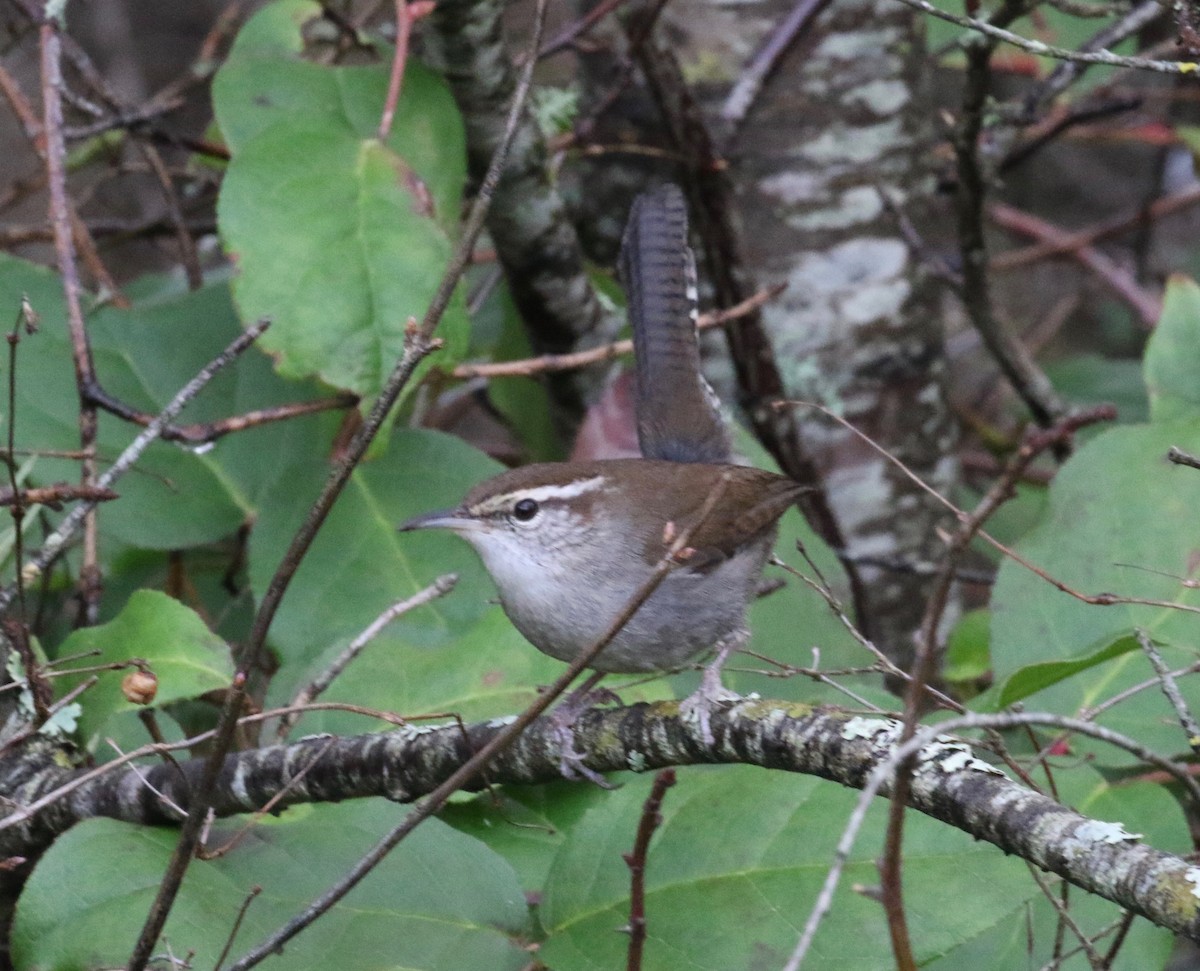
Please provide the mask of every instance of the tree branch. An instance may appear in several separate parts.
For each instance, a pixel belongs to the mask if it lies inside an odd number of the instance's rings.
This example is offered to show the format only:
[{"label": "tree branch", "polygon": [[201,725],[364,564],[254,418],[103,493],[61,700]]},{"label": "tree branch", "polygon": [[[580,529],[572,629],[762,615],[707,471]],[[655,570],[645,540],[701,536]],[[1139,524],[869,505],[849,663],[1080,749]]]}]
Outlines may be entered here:
[{"label": "tree branch", "polygon": [[[974,755],[968,745],[927,731],[921,732],[907,805],[1172,930],[1200,942],[1200,869],[1179,857],[1141,845],[1118,825],[1091,820],[1016,782]],[[857,789],[863,789],[876,772],[904,755],[897,749],[901,723],[890,719],[858,716],[833,708],[764,700],[744,700],[712,714],[715,745],[705,746],[697,724],[680,716],[676,701],[585,712],[576,726],[574,744],[587,752],[586,765],[600,772],[710,763],[743,764],[813,775]],[[217,816],[252,812],[282,792],[281,806],[375,796],[410,803],[432,791],[507,726],[501,720],[492,720],[463,728],[458,724],[333,739],[318,738],[227,755],[212,795]],[[92,779],[25,819],[18,810],[0,824],[0,858],[35,853],[68,827],[85,818],[104,816],[142,824],[179,823],[178,814],[146,784],[185,807],[204,766],[197,758],[175,767],[158,763],[137,773],[127,765]],[[561,735],[548,718],[540,718],[488,765],[486,776],[490,783],[533,785],[560,780]],[[32,803],[78,774],[55,765],[52,745],[42,749],[35,748],[0,764],[0,788],[18,805]],[[1045,721],[1108,738],[1114,737],[1089,723],[1030,713],[1021,715],[969,716],[963,721],[983,727],[1001,727]],[[330,751],[298,782],[290,768],[310,761],[314,748],[328,745]],[[890,778],[878,789],[880,795],[890,795]]]}]

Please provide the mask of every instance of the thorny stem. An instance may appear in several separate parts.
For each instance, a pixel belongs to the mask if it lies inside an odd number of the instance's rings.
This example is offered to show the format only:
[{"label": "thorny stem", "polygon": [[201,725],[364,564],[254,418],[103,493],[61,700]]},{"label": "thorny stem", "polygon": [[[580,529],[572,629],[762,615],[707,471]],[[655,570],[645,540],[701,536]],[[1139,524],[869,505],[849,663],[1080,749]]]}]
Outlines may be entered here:
[{"label": "thorny stem", "polygon": [[632,851],[621,855],[631,873],[630,918],[627,930],[630,936],[627,952],[626,971],[641,971],[644,946],[646,936],[645,875],[649,845],[653,833],[662,823],[661,808],[667,790],[676,784],[676,772],[672,769],[664,769],[656,775],[651,791],[644,803]]}]

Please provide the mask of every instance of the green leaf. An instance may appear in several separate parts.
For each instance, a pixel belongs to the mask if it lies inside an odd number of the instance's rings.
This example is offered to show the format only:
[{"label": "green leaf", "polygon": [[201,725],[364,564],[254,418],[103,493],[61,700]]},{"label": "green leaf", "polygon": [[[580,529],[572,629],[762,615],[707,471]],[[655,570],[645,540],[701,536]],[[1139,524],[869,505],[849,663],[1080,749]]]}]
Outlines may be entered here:
[{"label": "green leaf", "polygon": [[946,662],[942,673],[949,682],[964,682],[976,680],[987,674],[991,668],[989,645],[990,613],[986,610],[971,610],[963,616],[950,635],[947,645]]},{"label": "green leaf", "polygon": [[[271,687],[285,698],[310,677],[318,658],[327,657],[332,645],[353,637],[391,603],[413,595],[444,573],[458,573],[460,584],[447,596],[409,614],[390,625],[371,650],[386,657],[391,650],[442,652],[483,617],[494,589],[478,559],[466,543],[439,530],[400,534],[396,527],[411,516],[456,504],[473,485],[499,470],[498,464],[456,438],[430,431],[403,430],[394,434],[385,453],[358,468],[322,527],[294,578],[271,630],[271,644],[280,652],[282,665]],[[262,500],[248,550],[251,587],[260,600],[286,548],[328,475],[327,462],[322,454],[297,450]],[[440,691],[430,691],[430,698],[444,698]]]},{"label": "green leaf", "polygon": [[1070,660],[1037,663],[1026,666],[1013,673],[1004,683],[999,694],[997,708],[1002,709],[1035,693],[1114,658],[1139,649],[1139,643],[1134,635],[1126,635],[1094,651]]},{"label": "green leaf", "polygon": [[[334,968],[361,971],[383,967],[448,971],[517,971],[530,961],[521,939],[529,932],[526,904],[510,866],[479,842],[430,819],[408,838],[348,896],[287,945],[285,953],[267,958],[262,968]],[[163,935],[176,955],[194,951],[194,967],[213,967],[250,888],[261,885],[263,892],[251,901],[231,952],[235,956],[261,941],[345,873],[345,869],[396,823],[396,808],[380,799],[346,804],[291,808],[282,819],[262,819],[237,846],[219,860],[193,860]],[[178,837],[175,831],[94,819],[83,822],[58,839],[34,869],[18,903],[13,933],[13,958],[17,969],[120,967],[128,957]],[[243,820],[219,823],[209,845],[224,844]]]},{"label": "green leaf", "polygon": [[[144,589],[133,594],[117,617],[105,625],[76,630],[58,649],[62,656],[95,651],[99,655],[86,661],[87,665],[119,663],[136,657],[145,660],[158,679],[158,691],[153,704],[160,706],[228,686],[233,670],[229,649],[194,612],[163,593]],[[141,707],[125,700],[121,692],[121,681],[130,669],[101,672],[99,681],[82,696],[83,712],[80,719],[80,735],[90,749],[106,731],[110,719],[121,713],[135,711]],[[84,679],[83,675],[56,679],[60,691],[64,694]]]},{"label": "green leaf", "polygon": [[[1196,606],[1200,599],[1191,581],[1200,565],[1200,549],[1195,531],[1187,527],[1200,503],[1200,479],[1194,471],[1173,465],[1164,458],[1170,445],[1200,442],[1200,422],[1190,420],[1109,429],[1082,447],[1056,475],[1042,521],[1017,548],[1019,555],[1073,589],[1091,595],[1109,592],[1128,597]],[[1090,707],[1154,674],[1141,652],[1118,652],[1104,663],[1091,663],[1099,645],[1115,645],[1141,626],[1161,645],[1165,661],[1174,668],[1194,659],[1194,614],[1170,607],[1133,604],[1092,606],[1062,592],[1022,565],[1007,559],[1000,569],[992,600],[992,658],[997,680],[1001,684],[1032,663],[1088,661],[1076,673],[1036,693],[1036,706],[1065,714]],[[1146,745],[1168,751],[1183,744],[1183,737],[1159,692],[1144,692],[1105,714],[1103,723],[1138,738]],[[1012,692],[1025,694],[1018,681]]]},{"label": "green leaf", "polygon": [[[745,767],[724,767],[717,771],[682,770],[678,785],[667,793],[660,826],[651,842],[646,871],[646,970],[780,967],[793,948],[806,915],[834,859],[834,849],[855,796],[816,779],[783,776]],[[613,932],[629,920],[629,872],[620,854],[630,851],[649,780],[640,779],[611,794],[573,825],[548,877],[541,915],[548,936],[539,956],[550,967],[578,970],[623,967],[627,937]],[[918,962],[947,952],[1019,912],[1025,900],[1038,892],[1022,863],[918,814],[909,814],[905,830],[905,890]],[[890,968],[892,957],[882,907],[853,889],[855,884],[875,884],[887,806],[875,805],[853,851],[831,910],[817,936],[810,962],[821,969]]]},{"label": "green leaf", "polygon": [[[523,887],[529,893],[541,893],[556,856],[572,835],[585,812],[608,801],[608,792],[597,787],[563,781],[535,787],[513,787],[480,794],[470,801],[451,803],[439,814],[439,818],[458,829],[485,841],[489,847],[504,856],[517,872]],[[644,786],[644,781],[630,775],[613,778],[614,783],[620,784],[631,781],[634,786]]]},{"label": "green leaf", "polygon": [[[1052,382],[1056,391],[1076,408],[1082,409],[1090,405],[1109,403],[1116,405],[1119,420],[1125,423],[1143,422],[1149,419],[1149,408],[1142,364],[1137,359],[1108,357],[1090,353],[1079,353],[1056,361],[1046,367],[1046,375]],[[1107,426],[1098,425],[1085,430],[1083,442]]]},{"label": "green leaf", "polygon": [[[516,631],[499,606],[490,606],[475,624],[455,624],[444,642],[430,645],[418,625],[434,620],[417,615],[382,632],[321,698],[410,715],[452,712],[469,721],[510,714],[526,707],[535,699],[537,686],[549,683],[562,673],[563,664],[539,652]],[[307,665],[285,662],[283,676],[277,678],[268,702],[282,704],[289,700],[297,685],[313,680],[346,645],[342,639],[314,657]],[[306,715],[301,728],[304,733],[355,733],[368,728],[360,715],[337,712],[316,712]],[[476,591],[461,588],[450,595],[472,599]],[[448,546],[458,546],[453,537],[442,535]]]},{"label": "green leaf", "polygon": [[[174,550],[215,541],[235,532],[248,517],[261,484],[276,474],[276,466],[263,461],[267,442],[302,441],[303,421],[283,431],[279,425],[251,429],[218,441],[209,449],[192,449],[161,441],[153,443],[134,468],[115,487],[122,498],[99,507],[100,528],[104,537],[141,548]],[[215,283],[189,293],[158,277],[144,279],[129,289],[136,305],[129,311],[106,306],[89,314],[88,323],[98,380],[109,393],[145,413],[156,414],[241,331],[226,284]],[[17,447],[37,451],[79,449],[78,398],[60,284],[55,275],[31,264],[0,255],[0,304],[14,307],[25,293],[43,319],[39,333],[23,338],[18,351],[16,433]],[[253,348],[219,374],[181,414],[178,423],[213,421],[259,408],[316,397],[314,386],[283,383],[273,372],[268,358]],[[142,429],[105,413],[100,414],[98,449],[102,465],[113,460]],[[39,484],[78,478],[77,461],[38,455],[31,480]],[[248,460],[231,464],[226,460],[239,454]],[[102,553],[108,555],[111,543],[101,543]]]},{"label": "green leaf", "polygon": [[[214,82],[215,112],[233,151],[217,207],[222,238],[240,268],[234,292],[244,317],[272,316],[276,322],[260,343],[276,355],[281,375],[319,375],[324,381],[369,397],[376,394],[402,352],[407,319],[423,316],[448,262],[465,175],[464,133],[451,95],[439,78],[411,60],[390,137],[382,144],[375,134],[387,95],[387,52],[376,65],[328,67],[300,60],[300,27],[320,9],[306,0],[280,0],[251,19]],[[457,362],[466,346],[468,325],[461,286],[438,332],[448,345],[439,360],[444,367]]]},{"label": "green leaf", "polygon": [[1150,339],[1145,356],[1145,378],[1149,393],[1153,420],[1161,421],[1200,416],[1200,286],[1189,278],[1174,274],[1169,280],[1165,295],[1162,316]]}]

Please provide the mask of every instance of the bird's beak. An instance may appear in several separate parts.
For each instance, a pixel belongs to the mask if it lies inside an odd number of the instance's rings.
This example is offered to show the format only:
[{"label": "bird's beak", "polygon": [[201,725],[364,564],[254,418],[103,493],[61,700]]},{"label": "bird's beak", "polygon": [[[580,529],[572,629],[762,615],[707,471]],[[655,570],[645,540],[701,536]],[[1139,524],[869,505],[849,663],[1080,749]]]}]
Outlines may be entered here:
[{"label": "bird's beak", "polygon": [[431,528],[443,528],[455,531],[462,531],[469,530],[476,525],[476,521],[464,515],[460,509],[449,509],[422,514],[401,524],[396,528],[400,532]]}]

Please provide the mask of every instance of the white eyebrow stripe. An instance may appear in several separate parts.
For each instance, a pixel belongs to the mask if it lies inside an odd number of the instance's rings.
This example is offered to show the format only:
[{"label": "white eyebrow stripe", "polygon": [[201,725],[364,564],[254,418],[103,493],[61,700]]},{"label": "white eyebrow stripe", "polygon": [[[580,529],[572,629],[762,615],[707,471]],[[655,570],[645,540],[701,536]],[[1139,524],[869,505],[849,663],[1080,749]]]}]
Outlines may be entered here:
[{"label": "white eyebrow stripe", "polygon": [[514,497],[528,498],[540,502],[551,500],[567,500],[602,488],[606,480],[604,476],[596,476],[588,479],[583,479],[561,485],[547,485],[529,489],[515,490],[510,495]]}]

